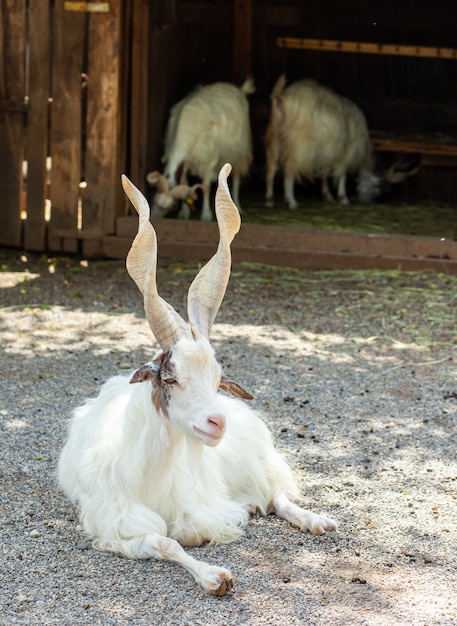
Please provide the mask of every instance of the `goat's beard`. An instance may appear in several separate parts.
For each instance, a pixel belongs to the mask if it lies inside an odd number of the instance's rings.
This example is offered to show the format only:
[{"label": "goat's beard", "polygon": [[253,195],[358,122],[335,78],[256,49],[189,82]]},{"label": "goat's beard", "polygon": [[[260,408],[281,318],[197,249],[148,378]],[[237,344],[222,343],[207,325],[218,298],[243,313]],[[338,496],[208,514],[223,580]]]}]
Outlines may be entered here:
[{"label": "goat's beard", "polygon": [[192,437],[187,437],[187,448],[188,466],[195,469],[195,473],[193,475],[194,481],[194,486],[200,485],[206,487],[208,476],[202,471],[204,466],[202,459],[204,452],[205,444],[199,439]]}]

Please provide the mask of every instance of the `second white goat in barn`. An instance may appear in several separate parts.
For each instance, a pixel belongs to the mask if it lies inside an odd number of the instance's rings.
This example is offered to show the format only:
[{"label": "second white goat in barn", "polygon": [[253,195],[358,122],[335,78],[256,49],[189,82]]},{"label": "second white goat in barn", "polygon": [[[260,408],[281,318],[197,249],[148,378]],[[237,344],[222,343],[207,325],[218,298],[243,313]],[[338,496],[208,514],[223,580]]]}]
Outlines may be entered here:
[{"label": "second white goat in barn", "polygon": [[97,398],[88,401],[74,412],[67,441],[61,453],[58,471],[60,485],[69,498],[79,507],[81,523],[96,547],[132,558],[155,558],[175,562],[185,568],[206,591],[217,596],[225,595],[234,585],[229,570],[196,559],[185,551],[182,546],[197,546],[205,542],[231,542],[242,535],[251,513],[258,511],[263,515],[274,512],[302,530],[320,535],[329,530],[336,530],[336,523],[327,517],[302,509],[288,499],[298,495],[298,489],[289,467],[274,447],[271,435],[262,419],[242,401],[219,393],[219,389],[246,400],[252,397],[238,385],[224,376],[209,341],[210,330],[220,306],[229,280],[231,261],[230,245],[240,226],[239,213],[230,196],[226,180],[231,166],[225,165],[220,172],[216,200],[216,209],[220,238],[217,252],[195,277],[188,292],[188,323],[158,295],[156,282],[157,238],[149,219],[149,207],[146,200],[127,178],[123,177],[123,187],[139,214],[139,230],[127,258],[127,269],[143,294],[146,316],[161,349],[150,362],[137,369],[130,377],[116,376],[104,384]]},{"label": "second white goat in barn", "polygon": [[317,178],[322,179],[322,196],[328,201],[333,201],[327,180],[331,178],[336,182],[338,201],[343,204],[350,204],[346,192],[346,180],[348,175],[356,175],[358,180],[358,199],[362,202],[371,202],[393,183],[402,182],[406,177],[416,173],[418,169],[398,169],[396,165],[380,175],[373,173],[373,151],[365,116],[356,104],[311,80],[301,80],[286,87],[286,78],[283,74],[275,84],[271,96],[271,113],[266,135],[266,207],[274,207],[274,177],[279,166],[282,170],[284,182],[284,197],[291,209],[298,207],[294,192],[294,182],[302,176],[312,181]]},{"label": "second white goat in barn", "polygon": [[252,161],[252,143],[249,114],[249,106],[247,96],[256,90],[253,81],[250,77],[240,88],[230,83],[218,82],[198,88],[172,107],[167,126],[163,160],[165,164],[164,172],[171,186],[177,182],[184,183],[189,173],[203,180],[203,202],[201,220],[212,220],[210,197],[211,183],[216,181],[219,170],[227,160],[233,165],[233,195],[235,202],[239,208],[239,190],[241,177],[247,175]]}]

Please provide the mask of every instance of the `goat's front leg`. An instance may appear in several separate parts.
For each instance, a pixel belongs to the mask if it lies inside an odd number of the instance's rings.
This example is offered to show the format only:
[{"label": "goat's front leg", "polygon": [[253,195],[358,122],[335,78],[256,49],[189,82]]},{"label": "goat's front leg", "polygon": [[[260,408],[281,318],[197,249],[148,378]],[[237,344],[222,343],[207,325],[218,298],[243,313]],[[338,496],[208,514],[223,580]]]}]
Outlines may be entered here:
[{"label": "goat's front leg", "polygon": [[205,562],[197,560],[188,554],[176,540],[156,534],[149,534],[144,536],[129,540],[125,542],[126,552],[136,558],[149,558],[153,557],[160,560],[164,560],[176,563],[186,569],[203,588],[212,595],[219,596],[225,596],[233,587],[233,579],[230,571],[224,568],[213,566]]},{"label": "goat's front leg", "polygon": [[346,174],[342,174],[338,179],[338,202],[343,205],[349,205],[349,201],[347,196],[346,193]]},{"label": "goat's front leg", "polygon": [[301,530],[307,530],[316,535],[321,535],[328,531],[337,531],[337,523],[324,515],[319,515],[307,510],[301,508],[290,501],[284,494],[280,494],[273,499],[272,504],[273,511],[280,517],[286,520]]},{"label": "goat's front leg", "polygon": [[334,203],[335,201],[329,187],[328,181],[328,177],[323,177],[322,180],[321,184],[322,196],[325,202]]},{"label": "goat's front leg", "polygon": [[203,199],[201,215],[201,221],[213,221],[213,214],[211,208],[210,202],[211,184],[211,178],[208,176],[203,179]]},{"label": "goat's front leg", "polygon": [[266,185],[266,201],[265,206],[268,208],[274,208],[274,180],[278,165],[279,157],[279,147],[275,143],[267,149]]},{"label": "goat's front leg", "polygon": [[299,206],[295,198],[294,191],[294,187],[295,179],[294,175],[286,172],[284,174],[283,187],[284,185],[284,195],[286,202],[290,209],[295,209]]},{"label": "goat's front leg", "polygon": [[240,183],[241,178],[239,172],[235,171],[233,173],[232,190],[232,194],[233,200],[238,209],[240,213],[242,213],[240,201],[239,197]]}]

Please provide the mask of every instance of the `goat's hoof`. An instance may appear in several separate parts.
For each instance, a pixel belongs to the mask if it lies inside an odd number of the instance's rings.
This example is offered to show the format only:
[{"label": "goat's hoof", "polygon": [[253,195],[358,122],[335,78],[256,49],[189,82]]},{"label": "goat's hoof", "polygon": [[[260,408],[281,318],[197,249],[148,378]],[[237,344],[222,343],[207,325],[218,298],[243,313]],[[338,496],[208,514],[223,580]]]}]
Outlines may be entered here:
[{"label": "goat's hoof", "polygon": [[329,518],[324,515],[316,515],[316,519],[312,523],[309,529],[313,535],[323,535],[327,531],[337,531],[338,527],[336,522],[330,518]]},{"label": "goat's hoof", "polygon": [[214,591],[214,595],[218,597],[220,597],[225,596],[228,592],[232,590],[234,585],[233,580],[231,577],[227,577],[226,579],[222,580],[220,586]]},{"label": "goat's hoof", "polygon": [[211,594],[218,597],[223,597],[234,588],[234,582],[230,572],[228,570],[221,568],[214,568],[207,580],[205,587],[206,590]]}]

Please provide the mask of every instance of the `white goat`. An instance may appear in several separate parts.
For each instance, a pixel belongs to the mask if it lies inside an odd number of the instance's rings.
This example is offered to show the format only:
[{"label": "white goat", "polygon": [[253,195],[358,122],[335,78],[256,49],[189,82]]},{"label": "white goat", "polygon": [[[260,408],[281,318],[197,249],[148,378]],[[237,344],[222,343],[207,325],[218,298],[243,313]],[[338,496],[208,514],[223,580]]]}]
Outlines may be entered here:
[{"label": "white goat", "polygon": [[127,269],[144,296],[145,310],[150,326],[161,348],[152,361],[141,367],[129,377],[115,376],[105,383],[97,398],[88,401],[74,412],[67,441],[61,453],[58,471],[60,485],[70,500],[79,506],[81,522],[96,547],[132,558],[155,558],[176,562],[185,568],[206,591],[218,596],[225,595],[233,586],[232,575],[227,569],[210,565],[187,554],[181,546],[196,546],[206,542],[230,542],[241,536],[252,512],[258,511],[265,516],[271,510],[301,529],[317,534],[336,529],[336,523],[327,517],[303,510],[288,499],[299,494],[290,469],[273,445],[271,435],[261,418],[241,401],[218,393],[218,388],[246,400],[252,397],[234,382],[224,377],[208,338],[227,286],[231,263],[230,244],[240,227],[239,213],[230,196],[226,179],[231,169],[227,163],[221,170],[216,198],[216,213],[221,240],[215,255],[198,273],[188,292],[188,323],[158,295],[156,281],[157,238],[149,219],[149,207],[146,200],[127,178],[123,177],[124,190],[139,213],[139,229],[127,259]]},{"label": "white goat", "polygon": [[146,176],[147,183],[153,190],[153,194],[151,206],[151,218],[163,218],[177,207],[179,201],[184,202],[191,207],[197,198],[197,189],[201,189],[203,185],[197,184],[191,186],[184,184],[178,185],[170,189],[168,182],[164,175],[157,170],[149,172]]},{"label": "white goat", "polygon": [[[166,131],[164,155],[165,173],[171,186],[177,182],[186,182],[188,173],[203,180],[203,202],[201,220],[212,220],[210,200],[211,183],[216,181],[219,170],[227,160],[233,164],[233,195],[235,202],[239,207],[239,190],[241,177],[247,175],[252,161],[252,143],[249,114],[249,106],[247,96],[255,91],[253,80],[249,77],[241,88],[229,83],[220,82],[200,87],[172,107]],[[188,209],[180,216],[188,217]],[[179,181],[175,180],[179,174]]]},{"label": "white goat", "polygon": [[355,174],[358,178],[358,194],[360,202],[371,202],[393,183],[402,182],[406,177],[416,173],[418,169],[400,170],[394,165],[382,175],[373,174],[373,151],[365,116],[356,104],[311,80],[301,80],[285,88],[286,78],[282,74],[274,86],[271,96],[271,113],[266,135],[266,207],[274,207],[274,179],[277,168],[281,167],[284,180],[284,195],[290,209],[298,207],[294,194],[294,181],[302,176],[311,180],[322,178],[322,195],[328,201],[334,201],[328,185],[328,177],[333,178],[337,186],[338,203],[350,204],[346,193],[346,179],[348,174]]}]

